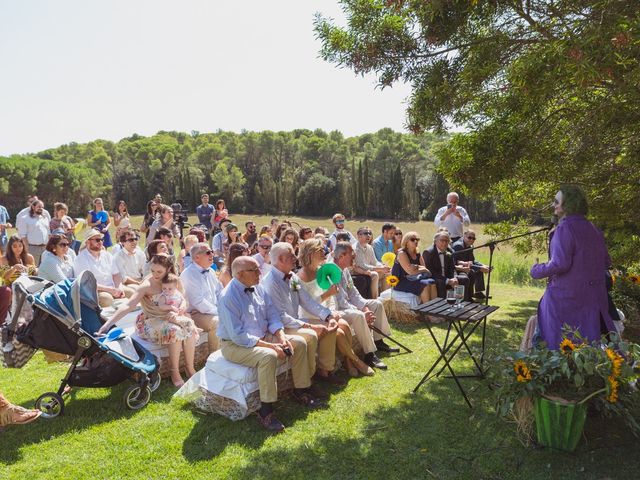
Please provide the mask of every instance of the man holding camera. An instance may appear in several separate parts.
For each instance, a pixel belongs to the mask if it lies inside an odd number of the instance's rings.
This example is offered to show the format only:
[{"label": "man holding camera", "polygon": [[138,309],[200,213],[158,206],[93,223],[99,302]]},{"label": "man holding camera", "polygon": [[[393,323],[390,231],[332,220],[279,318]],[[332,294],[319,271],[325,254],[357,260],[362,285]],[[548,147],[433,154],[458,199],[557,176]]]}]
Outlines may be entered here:
[{"label": "man holding camera", "polygon": [[274,415],[273,404],[277,399],[277,366],[287,361],[291,362],[294,387],[293,398],[309,408],[321,408],[325,405],[314,397],[310,390],[312,373],[309,368],[307,342],[301,336],[285,334],[281,320],[281,315],[264,289],[259,283],[260,271],[257,261],[251,257],[242,256],[235,259],[231,267],[233,278],[221,294],[218,308],[219,318],[218,333],[221,343],[221,354],[229,361],[257,369],[261,406],[257,414],[260,425],[269,431],[276,433],[284,430],[284,426]]},{"label": "man holding camera", "polygon": [[455,242],[462,237],[464,228],[470,226],[470,219],[465,209],[458,205],[459,197],[456,192],[450,192],[447,196],[447,205],[439,209],[434,221],[435,225],[438,229],[443,228],[447,229],[451,236],[451,242]]}]

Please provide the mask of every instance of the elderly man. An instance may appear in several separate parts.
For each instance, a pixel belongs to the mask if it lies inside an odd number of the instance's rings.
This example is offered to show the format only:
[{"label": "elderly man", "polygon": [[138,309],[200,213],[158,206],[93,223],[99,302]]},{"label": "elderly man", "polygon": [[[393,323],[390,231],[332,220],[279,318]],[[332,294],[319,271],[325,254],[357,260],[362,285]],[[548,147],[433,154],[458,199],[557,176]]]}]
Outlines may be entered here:
[{"label": "elderly man", "polygon": [[454,242],[462,237],[464,228],[470,226],[470,219],[465,209],[458,205],[459,197],[456,192],[450,192],[447,196],[447,205],[439,209],[435,218],[434,223],[437,228],[446,228],[449,232],[451,236],[451,241]]},{"label": "elderly man", "polygon": [[127,230],[120,234],[119,245],[121,246],[113,256],[114,260],[122,281],[123,285],[140,285],[144,276],[144,269],[146,261],[146,257],[144,253],[138,246],[138,242],[139,238],[135,232]]},{"label": "elderly man", "polygon": [[114,299],[129,297],[135,292],[129,287],[122,285],[120,274],[111,254],[103,248],[103,241],[104,237],[102,233],[93,229],[85,236],[85,248],[81,250],[74,262],[73,269],[74,277],[78,276],[84,271],[88,270],[92,272],[96,279],[99,298],[99,303],[101,307],[110,307],[113,303]]},{"label": "elderly man", "polygon": [[468,249],[472,248],[477,236],[473,230],[469,230],[464,233],[462,238],[451,245],[454,252],[454,260],[456,264],[456,268],[466,273],[469,278],[469,295],[478,299],[486,299],[484,292],[485,288],[484,274],[489,272],[489,266],[483,264],[475,260],[474,251]]},{"label": "elderly man", "polygon": [[382,227],[382,231],[381,235],[377,237],[373,240],[372,245],[377,261],[381,262],[384,254],[389,252],[394,253],[393,243],[393,239],[396,231],[395,225],[390,223],[385,223]]},{"label": "elderly man", "polygon": [[455,287],[460,284],[465,286],[465,299],[469,300],[468,283],[469,281],[467,275],[456,275],[453,253],[449,247],[450,241],[450,234],[445,230],[441,230],[436,233],[434,237],[434,244],[425,250],[422,255],[425,265],[431,273],[432,277],[435,281],[438,297],[446,298],[446,290]]},{"label": "elderly man", "polygon": [[340,213],[336,213],[332,218],[335,228],[334,232],[329,236],[329,241],[332,251],[338,242],[338,235],[343,234],[348,235],[349,241],[354,249],[357,243],[357,239],[348,231],[345,228],[345,216]]},{"label": "elderly man", "polygon": [[300,336],[286,334],[281,321],[281,314],[275,307],[270,297],[259,283],[259,267],[255,259],[245,256],[236,258],[231,266],[233,278],[221,294],[219,305],[219,318],[218,335],[221,341],[221,352],[225,359],[257,369],[261,406],[257,414],[259,422],[264,428],[272,432],[284,431],[284,426],[274,415],[273,404],[277,399],[277,365],[286,361],[291,361],[294,387],[293,399],[311,408],[320,408],[326,406],[314,397],[310,390],[312,373],[310,369],[308,346],[305,340]]},{"label": "elderly man", "polygon": [[[308,346],[312,343],[317,343],[318,357],[318,368],[314,378],[338,385],[345,383],[334,375],[336,355],[337,316],[328,309],[315,301],[300,285],[300,279],[292,272],[297,260],[292,245],[286,242],[280,242],[273,245],[270,253],[272,269],[263,281],[264,288],[271,298],[275,306],[281,313],[281,320],[285,329],[285,333],[299,335],[306,339]],[[309,323],[299,319],[299,306],[319,318],[324,319],[323,323]],[[316,372],[315,358],[312,358],[311,370]]]},{"label": "elderly man", "polygon": [[31,204],[28,215],[20,217],[17,221],[17,226],[18,233],[30,254],[33,255],[36,265],[39,265],[41,256],[45,249],[50,233],[50,216],[44,215],[44,206],[43,202],[39,200],[35,200]]},{"label": "elderly man", "polygon": [[214,211],[213,205],[209,204],[209,195],[205,193],[201,197],[201,205],[196,207],[196,212],[198,219],[199,223],[205,226],[209,233],[212,229],[212,218]]},{"label": "elderly man", "polygon": [[188,311],[197,326],[207,333],[208,337],[209,352],[215,352],[219,347],[219,342],[216,332],[218,321],[218,298],[222,290],[222,286],[211,267],[213,263],[213,253],[207,243],[201,242],[191,247],[190,252],[192,263],[184,270],[180,276],[188,306]]},{"label": "elderly man", "polygon": [[258,263],[260,267],[260,272],[261,278],[265,278],[267,274],[268,274],[272,267],[271,265],[270,252],[273,244],[273,240],[270,236],[262,235],[258,240],[257,253],[252,256]]},{"label": "elderly man", "polygon": [[390,268],[377,260],[373,247],[369,244],[372,234],[371,230],[366,227],[362,227],[357,231],[358,242],[355,248],[355,264],[353,270],[354,274],[366,275],[370,277],[371,281],[371,297],[374,299],[378,298],[379,292],[387,287],[385,279],[390,273]]},{"label": "elderly man", "polygon": [[355,254],[349,242],[338,242],[333,253],[334,261],[342,270],[342,278],[337,287],[336,303],[342,315],[354,330],[357,338],[365,353],[364,362],[370,366],[380,369],[388,368],[376,355],[377,349],[388,353],[400,351],[398,349],[392,348],[383,341],[383,337],[377,333],[372,333],[369,326],[375,326],[386,335],[390,335],[390,327],[382,303],[378,300],[365,300],[355,287],[349,270],[353,265]]}]

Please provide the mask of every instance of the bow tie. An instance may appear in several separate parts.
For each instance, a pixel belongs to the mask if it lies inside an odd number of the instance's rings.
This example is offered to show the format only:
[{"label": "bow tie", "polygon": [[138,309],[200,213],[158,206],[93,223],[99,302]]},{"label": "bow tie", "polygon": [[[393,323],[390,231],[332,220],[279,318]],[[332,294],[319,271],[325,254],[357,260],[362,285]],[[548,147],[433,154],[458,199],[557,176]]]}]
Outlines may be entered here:
[{"label": "bow tie", "polygon": [[292,277],[292,273],[288,273],[284,275],[283,280],[283,281],[287,281],[288,280]]},{"label": "bow tie", "polygon": [[205,269],[201,271],[201,274],[205,274],[209,272],[211,270],[209,269]]},{"label": "bow tie", "polygon": [[255,289],[252,287],[246,287],[244,290],[245,293],[253,293]]}]

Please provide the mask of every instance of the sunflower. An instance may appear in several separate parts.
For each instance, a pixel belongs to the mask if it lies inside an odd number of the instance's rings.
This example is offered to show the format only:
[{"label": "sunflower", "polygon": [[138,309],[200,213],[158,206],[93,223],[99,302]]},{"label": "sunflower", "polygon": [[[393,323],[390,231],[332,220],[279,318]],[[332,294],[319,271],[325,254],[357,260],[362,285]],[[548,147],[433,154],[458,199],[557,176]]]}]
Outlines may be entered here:
[{"label": "sunflower", "polygon": [[387,284],[392,287],[394,287],[399,283],[399,279],[398,277],[394,275],[391,275],[386,278],[386,280]]},{"label": "sunflower", "polygon": [[566,338],[561,342],[559,347],[563,354],[569,354],[572,352],[576,349],[576,345],[570,340]]},{"label": "sunflower", "polygon": [[532,377],[530,371],[525,362],[519,360],[514,363],[514,370],[517,376],[517,382],[524,383],[530,381]]},{"label": "sunflower", "polygon": [[640,284],[640,275],[629,275],[628,278],[632,283],[636,284]]},{"label": "sunflower", "polygon": [[618,398],[618,392],[619,382],[612,376],[608,376],[608,380],[610,387],[610,393],[607,399],[610,403],[614,403],[617,402]]},{"label": "sunflower", "polygon": [[381,260],[382,263],[390,268],[392,267],[395,262],[396,256],[393,252],[386,252],[386,253],[382,255]]},{"label": "sunflower", "polygon": [[621,355],[609,348],[607,348],[606,353],[608,357],[612,364],[612,377],[615,378],[619,377],[621,374],[621,367],[624,359]]}]

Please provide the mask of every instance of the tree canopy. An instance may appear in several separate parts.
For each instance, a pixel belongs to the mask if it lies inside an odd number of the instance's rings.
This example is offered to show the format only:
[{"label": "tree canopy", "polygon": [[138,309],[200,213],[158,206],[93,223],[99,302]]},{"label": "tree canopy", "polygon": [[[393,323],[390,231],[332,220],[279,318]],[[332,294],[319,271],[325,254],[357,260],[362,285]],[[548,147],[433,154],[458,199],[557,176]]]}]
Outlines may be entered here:
[{"label": "tree canopy", "polygon": [[436,153],[440,160],[439,170],[450,184],[473,196],[495,199],[499,208],[506,212],[535,211],[547,203],[560,183],[578,183],[588,192],[594,220],[610,232],[620,229],[640,247],[638,236],[640,193],[640,76],[640,19],[637,0],[342,0],[347,23],[344,27],[318,14],[315,29],[323,44],[321,54],[325,59],[360,74],[375,73],[382,88],[404,81],[413,86],[407,109],[407,127],[414,132],[443,130],[450,122],[464,128],[466,133],[457,134]]}]

